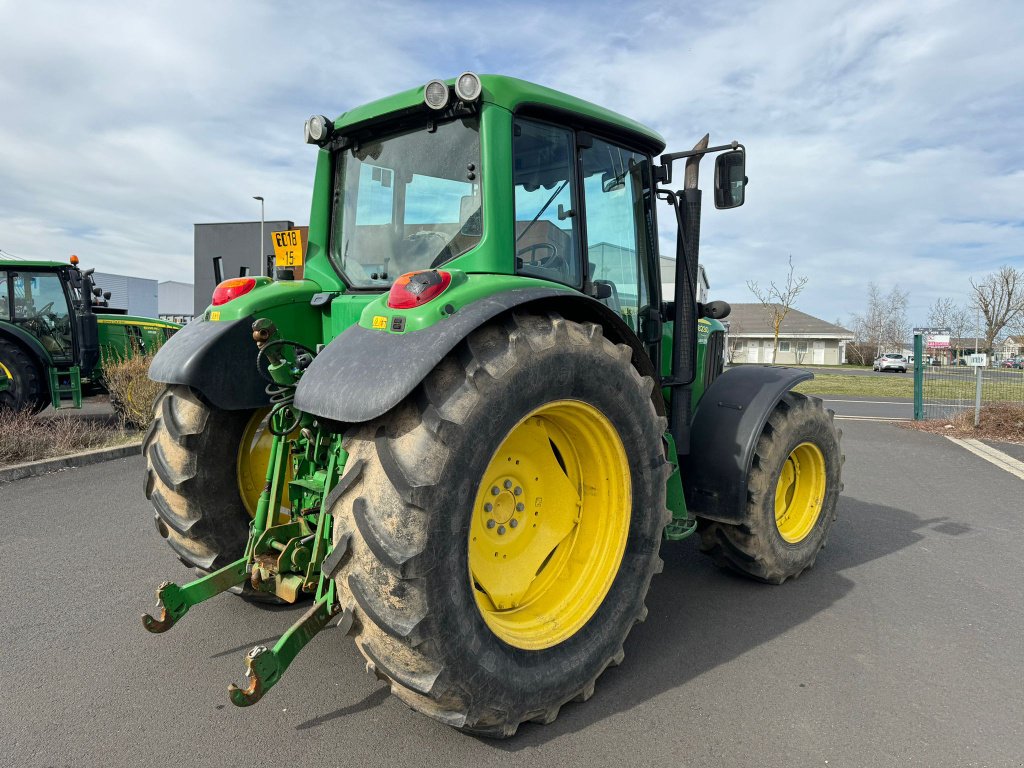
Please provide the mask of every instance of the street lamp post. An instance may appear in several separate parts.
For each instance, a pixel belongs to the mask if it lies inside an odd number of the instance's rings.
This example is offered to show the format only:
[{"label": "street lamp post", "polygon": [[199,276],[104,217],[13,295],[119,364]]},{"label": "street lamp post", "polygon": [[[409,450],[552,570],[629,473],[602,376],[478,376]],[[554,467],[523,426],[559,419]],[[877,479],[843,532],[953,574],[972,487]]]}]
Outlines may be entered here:
[{"label": "street lamp post", "polygon": [[264,228],[265,223],[264,208],[264,198],[261,196],[253,196],[253,199],[260,201],[261,215],[261,224],[260,233],[259,252],[258,256],[259,260],[259,274],[265,277],[267,271],[266,258],[264,252],[265,241]]}]

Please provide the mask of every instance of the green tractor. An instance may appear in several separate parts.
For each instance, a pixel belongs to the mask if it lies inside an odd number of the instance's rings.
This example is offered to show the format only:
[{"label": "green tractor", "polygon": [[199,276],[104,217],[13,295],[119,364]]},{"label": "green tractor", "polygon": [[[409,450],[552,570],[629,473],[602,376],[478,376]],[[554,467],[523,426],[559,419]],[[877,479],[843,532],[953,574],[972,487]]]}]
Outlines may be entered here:
[{"label": "green tractor", "polygon": [[[204,314],[169,340],[152,362],[150,377],[165,384],[146,443],[146,494],[155,508],[157,530],[198,579],[184,585],[166,582],[157,589],[158,610],[142,619],[148,631],[165,632],[197,604],[229,589],[249,599],[288,602],[312,598],[307,612],[271,647],[259,645],[246,654],[246,682],[229,686],[231,702],[245,707],[261,698],[318,630],[334,623],[353,637],[369,668],[412,708],[467,732],[506,738],[525,721],[551,722],[566,702],[587,700],[604,669],[622,663],[627,633],[646,616],[645,599],[652,577],[662,569],[660,546],[699,534],[702,549],[720,565],[772,584],[795,577],[813,564],[834,521],[841,480],[840,434],[821,402],[790,390],[810,372],[754,365],[722,372],[725,302],[696,302],[701,197],[697,172],[702,156],[715,152],[715,207],[732,209],[745,201],[745,149],[737,143],[664,154],[664,139],[641,124],[577,98],[515,79],[466,73],[353,109],[333,121],[318,115],[306,121],[306,141],[319,147],[304,274],[278,268],[276,276],[224,280]],[[666,201],[678,227],[674,296],[661,296],[656,200]],[[681,188],[673,191],[673,165],[685,159]]]},{"label": "green tractor", "polygon": [[56,408],[81,406],[82,378],[89,375],[99,361],[100,351],[96,316],[93,310],[93,270],[79,270],[75,256],[70,263],[47,261],[9,260],[0,261],[0,409],[39,411],[51,404]]},{"label": "green tractor", "polygon": [[50,404],[56,409],[81,407],[83,384],[102,385],[104,363],[156,350],[181,325],[157,319],[131,316],[106,306],[109,295],[93,284],[93,269],[80,270],[76,255],[68,262],[20,260],[0,260],[0,409],[40,411]]}]

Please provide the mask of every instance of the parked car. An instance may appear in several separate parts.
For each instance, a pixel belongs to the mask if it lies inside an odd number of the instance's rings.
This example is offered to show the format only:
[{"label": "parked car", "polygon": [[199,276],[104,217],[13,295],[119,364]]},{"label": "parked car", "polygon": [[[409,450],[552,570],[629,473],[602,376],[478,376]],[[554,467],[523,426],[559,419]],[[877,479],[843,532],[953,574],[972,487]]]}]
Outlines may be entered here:
[{"label": "parked car", "polygon": [[1002,362],[1002,367],[1007,368],[1024,369],[1024,358],[1008,358]]},{"label": "parked car", "polygon": [[873,370],[878,371],[884,371],[889,370],[904,373],[907,371],[908,363],[907,359],[899,353],[886,353],[875,359],[873,363]]}]

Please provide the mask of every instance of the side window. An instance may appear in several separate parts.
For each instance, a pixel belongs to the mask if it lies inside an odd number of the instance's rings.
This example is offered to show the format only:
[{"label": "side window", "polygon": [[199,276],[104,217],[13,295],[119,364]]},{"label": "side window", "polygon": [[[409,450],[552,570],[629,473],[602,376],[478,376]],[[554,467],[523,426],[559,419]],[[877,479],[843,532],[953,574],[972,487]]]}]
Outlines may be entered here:
[{"label": "side window", "polygon": [[516,269],[519,274],[538,277],[578,287],[581,283],[580,261],[578,257],[578,221],[573,180],[575,166],[572,134],[569,130],[550,125],[519,119],[514,123],[513,156],[513,173],[515,204],[515,235]]},{"label": "side window", "polygon": [[0,320],[10,321],[10,303],[8,295],[8,288],[7,273],[4,271],[0,271]]},{"label": "side window", "polygon": [[600,140],[595,139],[592,146],[582,151],[583,184],[587,221],[587,254],[590,280],[596,284],[609,286],[611,294],[604,302],[619,314],[633,330],[637,332],[639,312],[649,304],[648,276],[651,248],[648,233],[649,186],[647,182],[647,165],[644,156]]}]

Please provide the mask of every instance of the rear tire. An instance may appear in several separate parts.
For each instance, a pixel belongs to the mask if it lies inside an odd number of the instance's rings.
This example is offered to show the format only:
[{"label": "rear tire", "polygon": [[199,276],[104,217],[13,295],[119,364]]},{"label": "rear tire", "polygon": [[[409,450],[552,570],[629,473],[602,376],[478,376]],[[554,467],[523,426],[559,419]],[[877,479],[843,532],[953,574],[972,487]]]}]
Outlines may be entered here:
[{"label": "rear tire", "polygon": [[813,565],[836,518],[838,496],[842,489],[841,472],[844,459],[840,447],[841,431],[835,427],[832,410],[826,411],[820,399],[788,391],[775,407],[758,441],[748,481],[748,495],[745,519],[737,525],[700,519],[701,551],[712,557],[718,565],[768,583],[778,584],[795,577]]},{"label": "rear tire", "polygon": [[[206,405],[187,386],[169,385],[154,402],[154,418],[142,446],[147,462],[145,493],[155,508],[158,531],[182,562],[202,574],[216,570],[243,556],[251,520],[240,494],[235,461],[246,426],[255,412],[251,410],[225,411]],[[276,596],[254,591],[246,582],[241,591],[242,596],[257,602],[280,603]]]},{"label": "rear tire", "polygon": [[10,381],[7,388],[0,392],[0,408],[14,411],[27,410],[36,413],[44,409],[49,402],[48,395],[40,370],[31,357],[18,345],[6,339],[0,339],[0,376],[8,377]]},{"label": "rear tire", "polygon": [[[653,382],[632,368],[630,349],[604,339],[599,326],[550,317],[518,316],[479,329],[451,353],[407,399],[376,421],[357,427],[346,439],[349,460],[332,506],[335,546],[349,549],[335,576],[341,603],[355,612],[355,641],[370,667],[408,706],[456,728],[491,737],[510,737],[522,721],[552,722],[565,702],[589,698],[603,669],[623,661],[623,643],[632,626],[646,616],[644,601],[652,576],[663,566],[658,554],[662,532],[670,516],[665,503],[668,469],[663,446],[664,418],[657,416],[650,398]],[[560,474],[579,492],[573,532],[535,551],[548,553],[537,568],[514,549],[548,535],[566,505],[545,481]],[[487,593],[478,557],[489,558],[491,549],[510,558],[493,583],[502,589],[505,574],[532,584],[512,600],[510,609],[498,609],[503,599]],[[620,445],[619,487],[589,462],[577,462],[594,444],[599,465],[606,445]],[[516,453],[511,447],[512,434],[524,438],[539,423],[564,442]],[[531,624],[523,619],[550,597],[550,621]],[[600,519],[622,517],[624,527],[602,539]],[[604,569],[589,563],[617,545],[619,555]],[[506,509],[509,520],[482,519],[482,508],[493,499],[492,516]],[[493,474],[497,469],[524,480],[506,483]],[[629,496],[604,494],[611,487],[626,488]],[[578,573],[593,573],[595,581],[575,581]],[[587,431],[590,425],[607,425],[611,432]],[[575,415],[580,415],[580,430],[572,433]],[[590,550],[580,549],[585,541],[599,542]],[[574,599],[587,610],[566,608]],[[546,459],[548,470],[534,468]],[[628,499],[619,506],[607,499]]]}]

